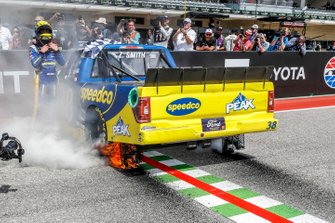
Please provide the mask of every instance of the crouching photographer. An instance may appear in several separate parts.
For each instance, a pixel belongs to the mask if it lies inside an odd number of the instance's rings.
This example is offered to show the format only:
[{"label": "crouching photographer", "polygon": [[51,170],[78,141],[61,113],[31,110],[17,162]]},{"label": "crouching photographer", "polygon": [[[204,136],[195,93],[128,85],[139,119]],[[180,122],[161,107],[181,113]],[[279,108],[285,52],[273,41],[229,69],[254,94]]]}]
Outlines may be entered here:
[{"label": "crouching photographer", "polygon": [[[9,133],[3,133],[1,138],[0,141],[0,156],[1,160],[6,161],[13,159],[18,159],[20,163],[22,160],[22,156],[24,153],[25,152],[19,140],[14,137],[11,137],[7,134]],[[8,144],[4,145],[6,141],[7,143]]]},{"label": "crouching photographer", "polygon": [[154,32],[153,36],[154,40],[154,45],[166,47],[167,49],[169,40],[173,31],[173,30],[169,25],[169,17],[167,16],[159,16],[154,20],[152,24],[154,28]]}]

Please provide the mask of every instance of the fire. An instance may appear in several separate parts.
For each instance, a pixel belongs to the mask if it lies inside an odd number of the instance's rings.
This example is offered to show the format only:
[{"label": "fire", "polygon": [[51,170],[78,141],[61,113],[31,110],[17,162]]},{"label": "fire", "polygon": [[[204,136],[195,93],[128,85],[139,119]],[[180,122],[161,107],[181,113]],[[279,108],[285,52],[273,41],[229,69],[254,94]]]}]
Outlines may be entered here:
[{"label": "fire", "polygon": [[114,167],[117,168],[126,170],[131,169],[136,169],[140,167],[140,159],[141,155],[139,149],[134,145],[127,144],[121,143],[117,143],[113,142],[115,143],[110,143],[103,145],[99,145],[98,148],[99,152],[103,155],[109,158],[109,164]]}]

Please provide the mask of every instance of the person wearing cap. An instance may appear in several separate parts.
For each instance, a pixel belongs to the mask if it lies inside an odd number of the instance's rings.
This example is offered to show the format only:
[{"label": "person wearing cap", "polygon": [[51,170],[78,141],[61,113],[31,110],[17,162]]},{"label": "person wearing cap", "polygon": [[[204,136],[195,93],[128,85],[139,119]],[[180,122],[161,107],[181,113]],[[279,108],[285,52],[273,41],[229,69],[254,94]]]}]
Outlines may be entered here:
[{"label": "person wearing cap", "polygon": [[218,27],[216,30],[216,34],[215,32],[214,37],[216,41],[216,50],[221,51],[225,50],[225,46],[224,45],[225,39],[222,33],[223,29],[222,27]]},{"label": "person wearing cap", "polygon": [[7,50],[11,49],[12,43],[12,35],[9,29],[5,27],[1,24],[1,19],[0,21],[0,50]]},{"label": "person wearing cap", "polygon": [[250,38],[252,34],[252,31],[249,29],[245,31],[244,35],[240,34],[237,36],[234,42],[235,44],[233,50],[234,51],[242,51],[244,52],[249,50],[251,46],[251,43]]},{"label": "person wearing cap", "polygon": [[204,36],[197,42],[196,46],[196,50],[199,51],[211,51],[215,50],[215,39],[213,38],[212,37],[213,34],[212,29],[208,28],[209,29],[206,29]]},{"label": "person wearing cap", "polygon": [[251,34],[250,41],[252,42],[257,38],[259,26],[256,24],[255,24],[251,26],[252,36]]},{"label": "person wearing cap", "polygon": [[154,45],[166,47],[167,49],[169,40],[173,31],[173,30],[169,25],[169,17],[167,16],[163,16],[158,23],[159,27],[158,29],[156,28],[155,27],[153,36],[154,40]]},{"label": "person wearing cap", "polygon": [[106,28],[107,22],[106,18],[102,17],[101,17],[97,19],[99,20],[95,20],[95,25],[92,31],[93,31],[92,34],[93,39],[98,39],[102,40],[107,39],[111,39],[111,36],[112,34],[110,30]]},{"label": "person wearing cap", "polygon": [[174,34],[173,38],[175,49],[173,50],[178,51],[190,51],[194,50],[193,47],[194,42],[196,38],[196,33],[191,27],[192,22],[190,18],[185,18],[183,22],[183,26],[177,30],[178,31]]}]

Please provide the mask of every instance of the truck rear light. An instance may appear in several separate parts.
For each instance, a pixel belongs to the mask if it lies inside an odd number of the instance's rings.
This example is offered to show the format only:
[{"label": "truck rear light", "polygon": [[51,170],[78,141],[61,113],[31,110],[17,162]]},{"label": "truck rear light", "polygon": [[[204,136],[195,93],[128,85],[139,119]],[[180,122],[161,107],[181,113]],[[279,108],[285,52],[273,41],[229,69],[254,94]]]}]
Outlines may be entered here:
[{"label": "truck rear light", "polygon": [[268,112],[274,112],[274,91],[269,91],[268,94]]},{"label": "truck rear light", "polygon": [[147,123],[151,121],[150,103],[150,97],[139,97],[137,106],[133,109],[136,120],[139,123]]}]

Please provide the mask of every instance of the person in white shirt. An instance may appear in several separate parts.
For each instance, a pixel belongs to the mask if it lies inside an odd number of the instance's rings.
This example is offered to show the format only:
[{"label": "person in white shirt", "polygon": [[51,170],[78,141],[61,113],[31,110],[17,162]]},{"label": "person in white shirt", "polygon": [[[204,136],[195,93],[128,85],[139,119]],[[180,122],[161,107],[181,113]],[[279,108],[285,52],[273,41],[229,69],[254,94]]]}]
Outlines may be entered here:
[{"label": "person in white shirt", "polygon": [[12,37],[11,33],[9,29],[3,26],[2,25],[0,20],[0,50],[7,50],[11,49],[12,41]]},{"label": "person in white shirt", "polygon": [[154,45],[166,47],[167,49],[168,45],[168,42],[170,38],[173,31],[173,30],[169,25],[169,17],[167,16],[163,16],[159,22],[159,29],[157,29],[155,28],[153,37],[154,39]]},{"label": "person in white shirt", "polygon": [[173,50],[178,51],[192,51],[194,50],[194,46],[193,45],[196,38],[196,33],[191,27],[192,22],[191,19],[187,18],[185,18],[183,22],[183,27],[178,29],[173,38],[175,49]]}]

